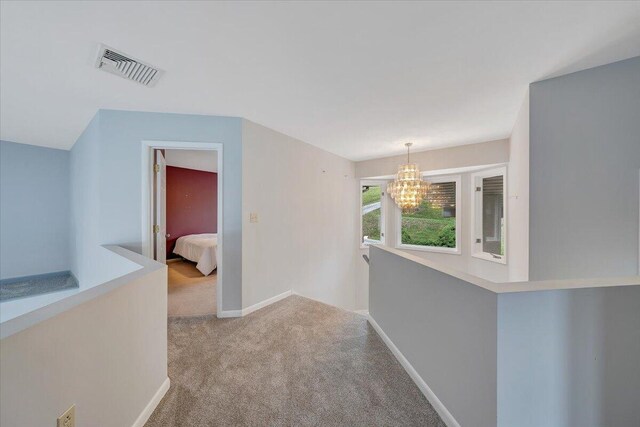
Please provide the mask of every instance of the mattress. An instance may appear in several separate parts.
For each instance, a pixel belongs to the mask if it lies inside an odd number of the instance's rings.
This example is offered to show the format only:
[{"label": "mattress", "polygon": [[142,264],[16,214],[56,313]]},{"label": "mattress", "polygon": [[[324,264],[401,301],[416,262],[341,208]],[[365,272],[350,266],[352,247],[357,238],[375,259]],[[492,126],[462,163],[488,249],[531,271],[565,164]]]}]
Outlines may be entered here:
[{"label": "mattress", "polygon": [[195,234],[182,236],[177,239],[173,253],[193,262],[197,263],[196,267],[203,275],[207,276],[217,268],[217,233],[206,233],[204,234]]}]

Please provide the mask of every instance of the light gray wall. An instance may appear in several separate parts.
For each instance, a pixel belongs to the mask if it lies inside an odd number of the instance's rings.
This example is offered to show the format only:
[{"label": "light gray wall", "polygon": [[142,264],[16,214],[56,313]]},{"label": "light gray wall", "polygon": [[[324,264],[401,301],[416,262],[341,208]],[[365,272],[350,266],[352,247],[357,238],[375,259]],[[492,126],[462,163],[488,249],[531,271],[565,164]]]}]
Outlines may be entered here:
[{"label": "light gray wall", "polygon": [[631,59],[531,84],[530,90],[530,279],[577,278],[631,275],[638,275],[640,134],[640,56]]},{"label": "light gray wall", "polygon": [[[72,256],[71,263],[73,272],[78,279],[81,286],[93,278],[93,271],[95,267],[93,260],[100,259],[98,255],[101,243],[99,237],[100,223],[99,154],[100,144],[99,123],[100,115],[96,114],[74,145],[70,153],[70,190],[71,218],[70,243]],[[96,277],[98,281],[102,277]]]},{"label": "light gray wall", "polygon": [[500,294],[498,301],[498,426],[503,427],[515,426],[524,427],[568,427],[572,426],[593,427],[607,426],[636,427],[640,422],[640,286]]},{"label": "light gray wall", "polygon": [[[106,110],[100,110],[85,132],[72,149],[73,207],[78,221],[74,227],[75,247],[83,252],[104,244],[117,244],[140,253],[142,249],[142,157],[142,140],[201,142],[215,142],[224,144],[224,193],[223,266],[224,273],[223,294],[223,310],[236,310],[242,308],[242,167],[241,122],[240,118]],[[76,268],[81,273],[92,267],[80,259]]]},{"label": "light gray wall", "polygon": [[70,157],[68,151],[40,147],[4,141],[0,141],[0,279],[69,270],[71,268],[70,257],[70,236],[69,169]]},{"label": "light gray wall", "polygon": [[369,249],[371,257],[369,281],[370,314],[407,359],[461,426],[490,427],[496,426],[497,360],[497,298],[496,294],[438,271],[374,247]]},{"label": "light gray wall", "polygon": [[635,427],[640,425],[640,291],[640,285],[497,294],[387,251],[372,246],[370,270],[370,314],[461,426],[538,427],[599,427],[606,426]]}]

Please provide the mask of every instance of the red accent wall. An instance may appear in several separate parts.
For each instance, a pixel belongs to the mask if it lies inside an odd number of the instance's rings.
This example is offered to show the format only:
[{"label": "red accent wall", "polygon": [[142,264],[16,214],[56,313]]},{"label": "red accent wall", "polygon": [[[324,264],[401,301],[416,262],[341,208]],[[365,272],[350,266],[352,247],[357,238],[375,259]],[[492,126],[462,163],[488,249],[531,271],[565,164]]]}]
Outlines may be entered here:
[{"label": "red accent wall", "polygon": [[166,209],[167,233],[171,235],[167,240],[167,258],[176,257],[172,254],[177,238],[188,234],[217,233],[217,173],[208,172],[167,166],[166,171]]}]

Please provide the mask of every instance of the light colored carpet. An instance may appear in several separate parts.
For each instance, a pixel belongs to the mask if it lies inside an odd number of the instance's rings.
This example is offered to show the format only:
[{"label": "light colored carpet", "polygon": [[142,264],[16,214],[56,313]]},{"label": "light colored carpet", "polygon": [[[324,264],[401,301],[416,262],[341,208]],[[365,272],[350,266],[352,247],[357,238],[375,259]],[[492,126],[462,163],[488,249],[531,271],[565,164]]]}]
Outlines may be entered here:
[{"label": "light colored carpet", "polygon": [[364,317],[298,296],[292,296],[243,318],[219,319],[214,317],[169,319],[169,372],[171,387],[147,423],[147,427],[165,426],[445,426],[437,414]]},{"label": "light colored carpet", "polygon": [[208,276],[203,276],[201,272],[197,270],[194,263],[187,261],[168,262],[168,315],[172,317],[195,316],[211,315],[216,313],[216,291],[217,273],[215,271]]}]

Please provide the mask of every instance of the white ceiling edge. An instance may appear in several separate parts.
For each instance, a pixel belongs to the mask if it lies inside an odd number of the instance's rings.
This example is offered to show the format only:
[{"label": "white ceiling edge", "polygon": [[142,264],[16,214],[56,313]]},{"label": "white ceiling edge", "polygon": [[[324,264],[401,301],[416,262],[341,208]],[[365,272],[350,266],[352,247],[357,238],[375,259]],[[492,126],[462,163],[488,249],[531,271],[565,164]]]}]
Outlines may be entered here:
[{"label": "white ceiling edge", "polygon": [[201,171],[217,173],[217,151],[213,150],[175,150],[169,149],[165,151],[165,158],[168,166]]}]

